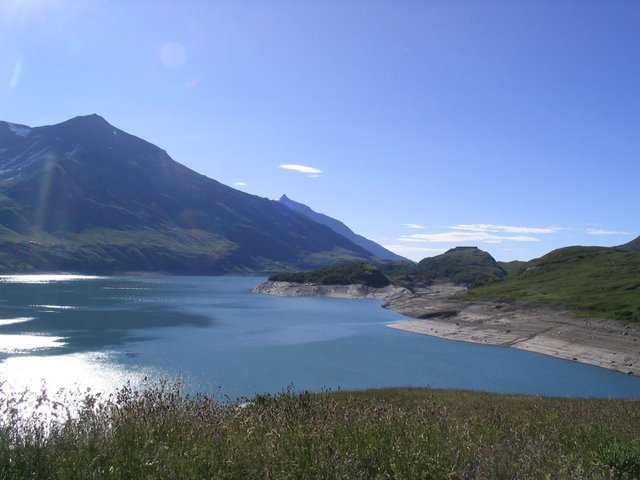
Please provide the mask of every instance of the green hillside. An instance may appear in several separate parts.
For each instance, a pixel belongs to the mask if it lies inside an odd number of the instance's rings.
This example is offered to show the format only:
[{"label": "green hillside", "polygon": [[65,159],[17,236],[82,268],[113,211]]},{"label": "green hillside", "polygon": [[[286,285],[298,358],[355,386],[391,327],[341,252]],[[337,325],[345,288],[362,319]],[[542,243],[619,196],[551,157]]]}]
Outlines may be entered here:
[{"label": "green hillside", "polygon": [[423,259],[416,266],[413,275],[418,282],[449,282],[473,286],[488,283],[505,277],[506,273],[496,262],[490,254],[475,247],[456,247],[440,255]]},{"label": "green hillside", "polygon": [[628,251],[618,248],[592,247],[568,247],[556,250],[540,258],[527,263],[503,281],[473,289],[468,295],[473,299],[497,298],[512,301],[519,301],[557,305],[568,307],[579,315],[618,319],[640,322],[640,253]]},{"label": "green hillside", "polygon": [[301,283],[314,283],[326,285],[342,285],[361,284],[376,288],[385,287],[391,283],[380,269],[364,262],[359,262],[355,263],[345,264],[328,267],[308,272],[282,273],[269,277],[269,281],[279,281]]}]

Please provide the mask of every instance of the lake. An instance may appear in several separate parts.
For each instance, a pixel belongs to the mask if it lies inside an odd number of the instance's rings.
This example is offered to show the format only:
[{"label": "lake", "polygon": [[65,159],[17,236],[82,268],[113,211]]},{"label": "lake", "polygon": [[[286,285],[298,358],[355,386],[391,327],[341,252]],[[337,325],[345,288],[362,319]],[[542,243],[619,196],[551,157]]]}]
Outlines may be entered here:
[{"label": "lake", "polygon": [[379,301],[323,298],[284,298],[252,294],[251,289],[265,279],[256,277],[207,277],[145,276],[93,277],[56,275],[0,276],[0,375],[5,390],[38,389],[44,384],[49,391],[73,388],[113,391],[127,382],[137,385],[160,378],[184,380],[187,390],[234,398],[268,392],[275,393],[288,389],[312,391],[402,386],[456,388],[500,392],[589,397],[640,397],[640,378],[514,349],[452,341],[386,328],[387,324],[406,318],[382,308]]}]

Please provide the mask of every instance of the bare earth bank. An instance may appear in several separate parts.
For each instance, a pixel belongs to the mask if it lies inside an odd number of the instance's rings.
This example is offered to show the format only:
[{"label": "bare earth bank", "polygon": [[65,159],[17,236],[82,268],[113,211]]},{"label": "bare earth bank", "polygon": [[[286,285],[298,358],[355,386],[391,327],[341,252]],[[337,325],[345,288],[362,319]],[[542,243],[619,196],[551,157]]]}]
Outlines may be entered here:
[{"label": "bare earth bank", "polygon": [[253,290],[257,293],[285,296],[327,296],[345,298],[373,298],[385,301],[384,307],[414,318],[410,320],[389,324],[391,328],[456,340],[512,347],[594,365],[634,375],[640,375],[640,326],[611,320],[578,318],[563,309],[497,302],[468,302],[455,296],[466,288],[450,284],[439,284],[413,291],[404,288],[391,286],[379,289],[358,285],[332,285],[302,284],[283,282],[264,282]]}]

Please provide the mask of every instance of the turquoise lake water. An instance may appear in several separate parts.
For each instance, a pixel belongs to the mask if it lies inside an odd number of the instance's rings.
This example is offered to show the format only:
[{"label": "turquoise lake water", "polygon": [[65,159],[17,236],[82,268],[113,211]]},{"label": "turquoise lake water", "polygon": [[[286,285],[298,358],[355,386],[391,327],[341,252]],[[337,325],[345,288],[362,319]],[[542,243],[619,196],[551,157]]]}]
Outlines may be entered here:
[{"label": "turquoise lake water", "polygon": [[285,298],[251,294],[251,289],[264,279],[255,277],[182,277],[160,276],[120,277],[73,277],[55,276],[0,277],[0,377],[6,389],[38,389],[44,380],[47,389],[74,388],[112,391],[128,381],[135,384],[160,378],[183,380],[188,391],[235,397],[286,390],[358,389],[397,386],[413,386],[583,397],[640,397],[640,378],[598,368],[513,349],[452,341],[390,329],[384,325],[406,318],[382,308],[379,301],[320,298]]}]

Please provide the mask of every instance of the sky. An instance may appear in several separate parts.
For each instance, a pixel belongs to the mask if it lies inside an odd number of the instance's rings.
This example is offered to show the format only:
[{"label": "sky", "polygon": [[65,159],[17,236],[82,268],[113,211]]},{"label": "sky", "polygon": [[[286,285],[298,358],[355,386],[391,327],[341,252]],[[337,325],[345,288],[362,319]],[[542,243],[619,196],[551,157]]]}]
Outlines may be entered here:
[{"label": "sky", "polygon": [[0,120],[32,126],[51,125],[79,115],[97,113],[115,126],[164,148],[173,159],[207,176],[251,194],[276,200],[283,194],[348,224],[354,231],[416,261],[460,245],[476,245],[500,260],[529,260],[566,245],[619,245],[640,236],[640,0],[501,0],[324,0],[320,1],[180,0],[0,0]]}]

